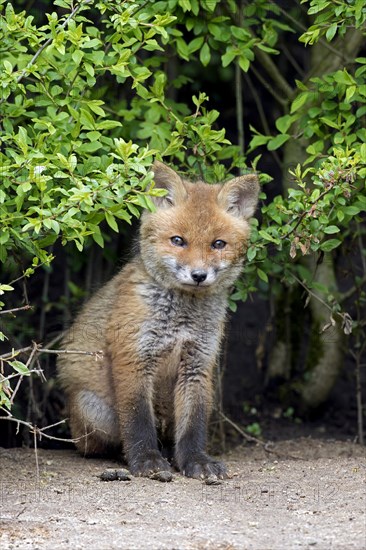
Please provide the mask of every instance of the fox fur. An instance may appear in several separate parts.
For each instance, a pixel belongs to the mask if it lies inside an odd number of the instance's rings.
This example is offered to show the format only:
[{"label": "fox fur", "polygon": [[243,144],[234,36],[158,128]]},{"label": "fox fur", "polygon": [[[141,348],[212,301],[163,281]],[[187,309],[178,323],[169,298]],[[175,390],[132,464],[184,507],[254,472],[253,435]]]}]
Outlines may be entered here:
[{"label": "fox fur", "polygon": [[249,220],[255,212],[259,190],[258,180],[254,174],[241,176],[222,184],[211,185],[200,181],[194,183],[181,178],[176,172],[161,162],[153,164],[155,187],[167,190],[166,196],[154,198],[156,210],[142,214],[139,237],[139,251],[127,265],[86,303],[65,337],[62,346],[65,350],[101,351],[100,356],[61,354],[58,361],[59,376],[68,400],[71,431],[79,451],[87,455],[102,454],[122,450],[132,474],[146,476],[153,472],[170,470],[170,465],[159,449],[160,439],[173,441],[174,449],[174,464],[186,476],[198,478],[213,475],[225,477],[226,467],[206,453],[207,426],[212,406],[213,372],[220,350],[230,288],[240,274],[250,231]]}]

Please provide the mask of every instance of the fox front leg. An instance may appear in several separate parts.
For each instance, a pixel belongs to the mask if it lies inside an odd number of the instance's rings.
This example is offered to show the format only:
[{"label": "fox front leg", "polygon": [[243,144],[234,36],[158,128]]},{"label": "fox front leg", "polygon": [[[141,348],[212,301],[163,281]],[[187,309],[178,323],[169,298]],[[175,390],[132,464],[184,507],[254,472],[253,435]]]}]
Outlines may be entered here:
[{"label": "fox front leg", "polygon": [[212,369],[200,371],[199,367],[195,368],[192,364],[189,369],[184,369],[178,378],[175,394],[175,410],[176,432],[175,458],[180,471],[188,477],[197,478],[204,478],[215,475],[221,478],[226,478],[226,468],[224,464],[211,458],[206,452],[207,436],[207,426],[212,404]]},{"label": "fox front leg", "polygon": [[120,395],[118,400],[119,418],[124,453],[131,473],[136,476],[148,476],[153,473],[164,471],[170,471],[170,465],[162,456],[158,448],[157,436],[152,401],[152,381],[146,380],[141,382],[135,386],[135,391],[131,393],[122,400]]}]

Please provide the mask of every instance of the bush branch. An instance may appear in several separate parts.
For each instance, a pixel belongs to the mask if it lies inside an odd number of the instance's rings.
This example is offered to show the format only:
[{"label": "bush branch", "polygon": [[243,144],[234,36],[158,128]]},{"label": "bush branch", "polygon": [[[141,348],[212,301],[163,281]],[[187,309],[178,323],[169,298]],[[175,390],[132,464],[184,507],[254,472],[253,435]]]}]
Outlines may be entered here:
[{"label": "bush branch", "polygon": [[0,315],[14,313],[19,311],[23,311],[28,310],[33,308],[34,307],[28,304],[26,305],[21,307],[13,308],[8,310],[4,310],[0,311]]}]

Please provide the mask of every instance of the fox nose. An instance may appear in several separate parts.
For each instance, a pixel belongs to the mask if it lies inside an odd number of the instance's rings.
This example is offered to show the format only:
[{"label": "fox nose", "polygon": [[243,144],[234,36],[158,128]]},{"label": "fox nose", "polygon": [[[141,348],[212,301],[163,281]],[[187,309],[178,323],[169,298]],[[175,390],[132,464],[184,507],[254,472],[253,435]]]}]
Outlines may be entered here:
[{"label": "fox nose", "polygon": [[191,272],[191,276],[194,281],[198,284],[201,283],[206,280],[207,276],[207,274],[205,271],[201,270],[192,270]]}]

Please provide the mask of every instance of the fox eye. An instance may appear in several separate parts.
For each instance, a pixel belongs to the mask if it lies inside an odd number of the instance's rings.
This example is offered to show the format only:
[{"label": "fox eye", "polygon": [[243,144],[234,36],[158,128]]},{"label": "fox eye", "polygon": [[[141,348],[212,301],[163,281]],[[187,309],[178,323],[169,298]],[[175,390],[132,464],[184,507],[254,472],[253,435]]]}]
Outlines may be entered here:
[{"label": "fox eye", "polygon": [[220,250],[224,248],[226,248],[225,247],[227,243],[225,241],[221,240],[217,240],[213,242],[211,246],[214,249]]},{"label": "fox eye", "polygon": [[170,240],[173,245],[182,247],[186,245],[186,243],[182,237],[178,236],[172,236]]}]

